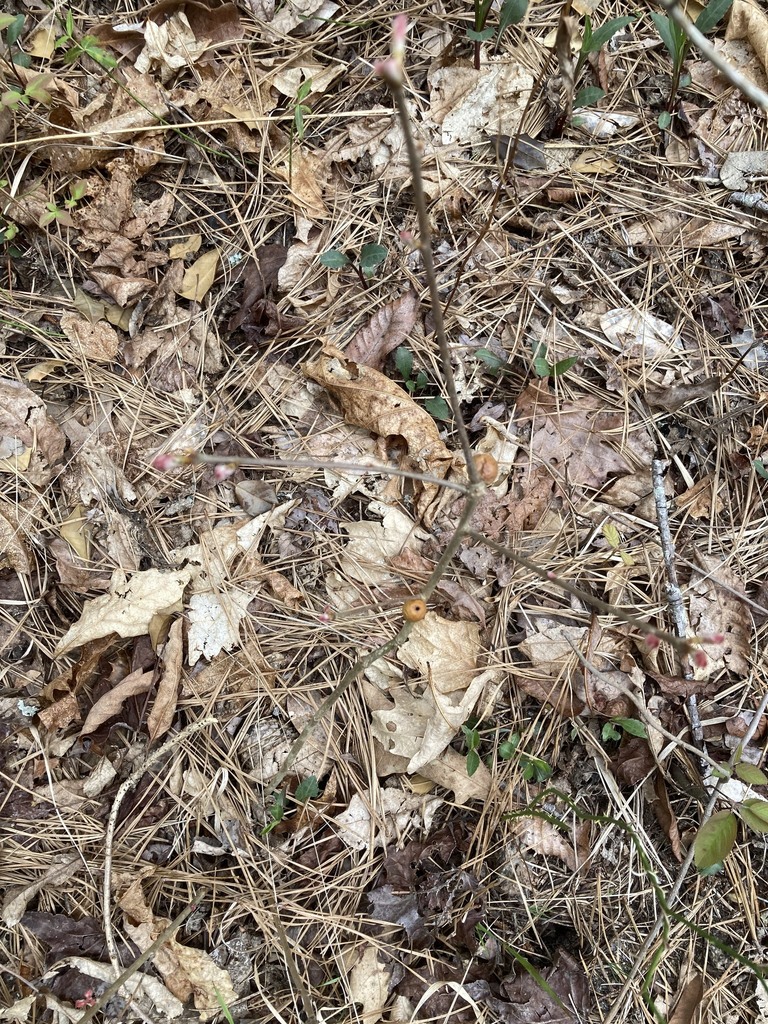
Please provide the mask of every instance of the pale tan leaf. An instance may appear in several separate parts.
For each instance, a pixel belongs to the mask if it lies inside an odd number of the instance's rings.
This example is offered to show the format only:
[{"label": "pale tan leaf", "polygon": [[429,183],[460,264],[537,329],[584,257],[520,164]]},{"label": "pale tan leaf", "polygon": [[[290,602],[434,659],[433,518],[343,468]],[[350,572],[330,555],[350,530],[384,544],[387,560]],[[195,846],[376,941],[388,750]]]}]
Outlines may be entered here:
[{"label": "pale tan leaf", "polygon": [[583,835],[569,840],[566,833],[547,821],[532,816],[514,820],[513,827],[522,848],[529,849],[542,856],[554,856],[563,861],[572,872],[577,871],[582,861],[584,842]]},{"label": "pale tan leaf", "polygon": [[390,963],[386,963],[379,959],[377,946],[367,943],[355,948],[355,960],[349,975],[349,995],[352,1002],[361,1005],[361,1018],[368,1024],[376,1024],[382,1018],[383,1010],[389,995],[389,987],[393,969]]},{"label": "pale tan leaf", "polygon": [[183,618],[178,618],[171,625],[167,641],[162,655],[163,671],[159,681],[154,702],[147,721],[149,737],[153,741],[167,732],[171,725],[177,704],[183,659]]},{"label": "pale tan leaf", "polygon": [[55,42],[57,35],[56,25],[52,23],[46,27],[40,28],[34,32],[26,48],[27,53],[33,57],[41,59],[48,59],[53,55],[55,48]]},{"label": "pale tan leaf", "polygon": [[82,505],[77,504],[65,521],[59,525],[59,534],[70,546],[80,559],[88,560],[90,556],[90,544],[85,513]]},{"label": "pale tan leaf", "polygon": [[758,57],[764,69],[768,72],[768,17],[764,8],[750,0],[735,0],[731,8],[730,17],[726,33],[726,40],[747,39]]},{"label": "pale tan leaf", "polygon": [[382,369],[387,355],[406,341],[416,322],[419,311],[419,299],[415,292],[409,290],[404,295],[383,307],[375,313],[368,323],[361,328],[354,337],[345,351],[346,356],[350,359],[378,370]]},{"label": "pale tan leaf", "polygon": [[415,623],[413,630],[407,641],[399,648],[397,654],[398,660],[421,673],[422,677],[439,692],[445,694],[468,688],[477,672],[477,662],[480,650],[480,626],[475,622],[446,620],[433,612],[428,612],[424,619]]},{"label": "pale tan leaf", "polygon": [[9,509],[9,513],[0,510],[0,568],[8,566],[18,573],[28,575],[31,571],[32,565],[27,547],[23,539],[17,522],[9,516],[14,514]]},{"label": "pale tan leaf", "polygon": [[152,671],[145,672],[141,669],[137,669],[99,699],[90,710],[82,727],[81,735],[86,735],[94,731],[102,724],[120,713],[124,702],[129,698],[148,691],[153,683],[154,675]]},{"label": "pale tan leaf", "polygon": [[219,251],[217,247],[201,255],[185,272],[181,287],[178,291],[179,296],[195,302],[200,302],[211,288],[214,282],[219,261]]},{"label": "pale tan leaf", "polygon": [[601,150],[588,150],[581,153],[571,165],[571,171],[575,174],[604,175],[609,175],[615,173],[618,168],[617,163],[610,158],[605,156]]},{"label": "pale tan leaf", "polygon": [[170,259],[182,259],[188,255],[198,251],[202,242],[202,235],[199,233],[193,233],[186,238],[183,242],[177,243],[171,246],[169,252]]},{"label": "pale tan leaf", "polygon": [[115,570],[109,593],[86,603],[80,618],[67,632],[56,647],[54,654],[55,659],[92,640],[116,633],[123,638],[138,636],[148,632],[151,621],[155,615],[167,615],[180,610],[183,593],[194,572],[188,568],[169,572],[162,572],[156,569],[135,573],[129,578],[120,570]]},{"label": "pale tan leaf", "polygon": [[750,673],[752,617],[747,604],[740,597],[746,598],[744,583],[733,571],[724,564],[722,558],[696,551],[695,558],[700,568],[694,571],[689,590],[690,596],[689,613],[692,627],[698,635],[709,636],[720,633],[724,638],[723,643],[706,645],[705,650],[710,665],[709,671],[718,665],[724,666],[738,676],[745,678]]}]

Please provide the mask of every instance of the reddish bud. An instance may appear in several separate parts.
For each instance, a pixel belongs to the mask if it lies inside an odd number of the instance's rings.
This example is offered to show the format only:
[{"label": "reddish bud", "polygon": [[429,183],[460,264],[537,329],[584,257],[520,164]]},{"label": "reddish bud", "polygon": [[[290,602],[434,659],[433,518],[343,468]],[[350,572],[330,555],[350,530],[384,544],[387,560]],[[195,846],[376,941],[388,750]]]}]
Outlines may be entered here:
[{"label": "reddish bud", "polygon": [[699,649],[693,653],[693,662],[696,667],[700,669],[705,669],[708,665],[708,659],[706,654],[703,650]]},{"label": "reddish bud", "polygon": [[230,463],[222,463],[215,466],[214,473],[215,478],[219,481],[223,481],[232,476],[238,467]]},{"label": "reddish bud", "polygon": [[151,464],[153,468],[161,472],[165,472],[177,468],[183,464],[183,456],[177,452],[159,454],[153,459]]},{"label": "reddish bud", "polygon": [[648,634],[645,638],[645,643],[649,650],[657,650],[660,645],[660,641],[658,637],[654,634]]},{"label": "reddish bud", "polygon": [[319,621],[323,623],[329,623],[334,620],[335,615],[333,610],[330,605],[326,605],[323,610],[318,617]]}]

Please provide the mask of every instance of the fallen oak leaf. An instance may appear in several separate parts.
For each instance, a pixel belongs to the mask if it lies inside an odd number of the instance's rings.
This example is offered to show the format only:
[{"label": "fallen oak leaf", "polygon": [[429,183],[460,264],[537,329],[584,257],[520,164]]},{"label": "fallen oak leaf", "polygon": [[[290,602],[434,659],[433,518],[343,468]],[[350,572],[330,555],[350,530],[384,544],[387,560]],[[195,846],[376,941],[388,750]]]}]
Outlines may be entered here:
[{"label": "fallen oak leaf", "polygon": [[345,354],[347,358],[380,371],[383,367],[386,356],[405,341],[416,323],[419,310],[419,299],[415,292],[409,290],[402,296],[378,310],[371,318],[357,333],[349,344]]},{"label": "fallen oak leaf", "polygon": [[90,641],[115,633],[124,638],[139,636],[148,632],[155,616],[166,617],[176,611],[182,611],[182,595],[194,572],[191,567],[171,572],[162,572],[156,569],[135,573],[128,579],[123,570],[116,570],[111,581],[110,592],[85,604],[81,617],[67,632],[56,646],[53,657],[57,658]]},{"label": "fallen oak leaf", "polygon": [[152,709],[148,717],[147,723],[149,736],[152,741],[165,734],[170,727],[177,704],[184,649],[183,644],[183,619],[179,618],[172,623],[163,653],[164,668],[158,685],[157,692]]}]

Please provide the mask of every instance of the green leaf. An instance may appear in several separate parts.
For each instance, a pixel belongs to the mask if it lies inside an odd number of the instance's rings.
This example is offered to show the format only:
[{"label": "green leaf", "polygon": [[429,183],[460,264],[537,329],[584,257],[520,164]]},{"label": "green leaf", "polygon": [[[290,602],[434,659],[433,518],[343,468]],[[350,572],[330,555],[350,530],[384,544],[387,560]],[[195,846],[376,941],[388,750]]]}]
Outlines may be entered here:
[{"label": "green leaf", "polygon": [[6,30],[6,40],[8,45],[12,47],[17,43],[23,29],[24,23],[24,15],[17,15],[7,27]]},{"label": "green leaf", "polygon": [[736,840],[737,828],[737,817],[730,811],[724,810],[715,813],[710,818],[699,830],[694,841],[694,859],[696,866],[699,870],[710,868],[719,863],[723,862],[730,852]]},{"label": "green leaf", "polygon": [[764,463],[762,459],[755,459],[753,462],[753,467],[758,475],[764,479],[768,479],[768,468]]},{"label": "green leaf", "polygon": [[632,718],[628,718],[617,717],[612,721],[630,735],[647,739],[647,733],[646,726],[642,722]]},{"label": "green leaf", "polygon": [[668,129],[671,123],[672,119],[670,112],[666,111],[662,111],[658,116],[657,122],[660,129],[664,130]]},{"label": "green leaf", "polygon": [[577,109],[594,105],[598,102],[606,95],[604,90],[596,86],[588,86],[578,91],[574,99],[573,108]]},{"label": "green leaf", "polygon": [[537,356],[534,358],[533,365],[534,371],[538,377],[548,377],[552,370],[551,365],[546,358],[542,356]]},{"label": "green leaf", "polygon": [[768,802],[760,799],[750,799],[744,801],[738,808],[740,816],[747,826],[754,831],[760,834],[768,833]]},{"label": "green leaf", "polygon": [[613,741],[619,741],[621,738],[621,734],[611,722],[607,722],[602,726],[601,735],[604,742]]},{"label": "green leaf", "polygon": [[673,63],[681,62],[683,49],[687,42],[687,38],[680,28],[665,15],[658,12],[651,12],[651,16],[662,40],[669,53]]},{"label": "green leaf", "polygon": [[517,744],[510,741],[503,741],[498,748],[498,755],[502,760],[507,761],[513,757],[517,747]]},{"label": "green leaf", "polygon": [[359,260],[360,266],[364,274],[368,277],[372,276],[376,268],[386,260],[388,253],[388,249],[384,246],[374,243],[367,243],[361,248]]},{"label": "green leaf", "polygon": [[427,411],[436,419],[445,421],[449,421],[453,418],[449,407],[442,397],[435,398],[427,399],[424,404]]},{"label": "green leaf", "polygon": [[304,137],[304,116],[305,106],[299,105],[294,108],[294,127],[296,136],[300,142]]},{"label": "green leaf", "polygon": [[480,766],[481,760],[479,754],[475,749],[471,749],[467,755],[466,762],[467,776],[472,777]]},{"label": "green leaf", "polygon": [[733,0],[711,0],[707,7],[700,13],[694,24],[699,31],[705,34],[712,30],[722,19],[731,7]]},{"label": "green leaf", "polygon": [[285,813],[286,801],[286,796],[285,791],[280,791],[275,795],[273,804],[269,809],[270,822],[262,831],[262,835],[267,835],[282,821]]},{"label": "green leaf", "polygon": [[488,27],[481,30],[471,29],[467,29],[466,35],[468,39],[474,42],[483,42],[493,37],[494,33],[494,29],[492,27]]},{"label": "green leaf", "polygon": [[310,93],[312,89],[312,79],[308,78],[301,83],[296,93],[296,99],[298,103],[301,103]]},{"label": "green leaf", "polygon": [[396,368],[406,382],[411,382],[413,367],[413,354],[409,348],[405,346],[400,346],[395,351],[394,355]]},{"label": "green leaf", "polygon": [[233,1017],[229,1008],[218,989],[214,985],[214,992],[224,1018],[227,1024],[235,1024]]},{"label": "green leaf", "polygon": [[419,392],[424,390],[428,383],[428,378],[426,373],[422,370],[420,370],[417,375],[415,382],[415,390]]},{"label": "green leaf", "polygon": [[72,38],[74,33],[74,20],[72,11],[68,10],[66,15],[65,24],[65,32],[67,33],[68,37]]},{"label": "green leaf", "polygon": [[46,87],[53,76],[46,74],[37,77],[28,82],[25,90],[27,98],[28,97],[36,102],[47,103],[51,102],[51,97]]},{"label": "green leaf", "polygon": [[20,104],[25,103],[25,97],[20,93],[13,89],[11,89],[1,95],[0,98],[0,106],[10,108],[16,110]]},{"label": "green leaf", "polygon": [[499,372],[505,365],[504,361],[487,348],[479,348],[475,351],[474,355],[488,367],[488,369],[494,372]]},{"label": "green leaf", "polygon": [[555,377],[563,375],[577,363],[579,358],[578,356],[572,356],[559,361],[551,367],[552,375]]},{"label": "green leaf", "polygon": [[319,262],[324,266],[330,269],[341,269],[349,265],[350,261],[348,257],[342,252],[336,249],[332,249],[322,253],[319,257]]},{"label": "green leaf", "polygon": [[740,779],[749,785],[763,785],[768,784],[768,777],[761,769],[754,765],[747,762],[741,762],[735,766],[735,773]]},{"label": "green leaf", "polygon": [[501,9],[499,19],[499,34],[503,33],[509,26],[519,24],[524,19],[528,6],[528,0],[504,0]]},{"label": "green leaf", "polygon": [[477,729],[466,725],[462,725],[462,730],[464,734],[468,750],[476,750],[480,744],[480,735]]},{"label": "green leaf", "polygon": [[295,791],[294,798],[297,803],[304,803],[309,800],[316,798],[319,794],[319,789],[317,779],[313,774],[300,782]]},{"label": "green leaf", "polygon": [[621,29],[635,20],[633,16],[622,16],[608,21],[592,31],[589,43],[589,49],[585,51],[582,45],[582,52],[592,53],[597,52]]},{"label": "green leaf", "polygon": [[16,20],[17,16],[10,14],[0,14],[0,31],[7,29]]}]

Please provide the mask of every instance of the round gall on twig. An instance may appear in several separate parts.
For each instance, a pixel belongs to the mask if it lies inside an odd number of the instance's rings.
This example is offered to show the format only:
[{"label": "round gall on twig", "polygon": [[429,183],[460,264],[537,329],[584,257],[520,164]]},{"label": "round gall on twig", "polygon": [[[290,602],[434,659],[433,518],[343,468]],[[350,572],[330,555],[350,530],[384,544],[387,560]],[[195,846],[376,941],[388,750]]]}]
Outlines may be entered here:
[{"label": "round gall on twig", "polygon": [[403,606],[402,613],[405,620],[411,622],[423,620],[427,612],[427,606],[425,600],[418,598],[414,598],[405,602]]},{"label": "round gall on twig", "polygon": [[482,453],[474,456],[474,464],[479,477],[485,483],[490,485],[495,482],[498,475],[499,469],[498,463],[494,456],[488,453]]}]

